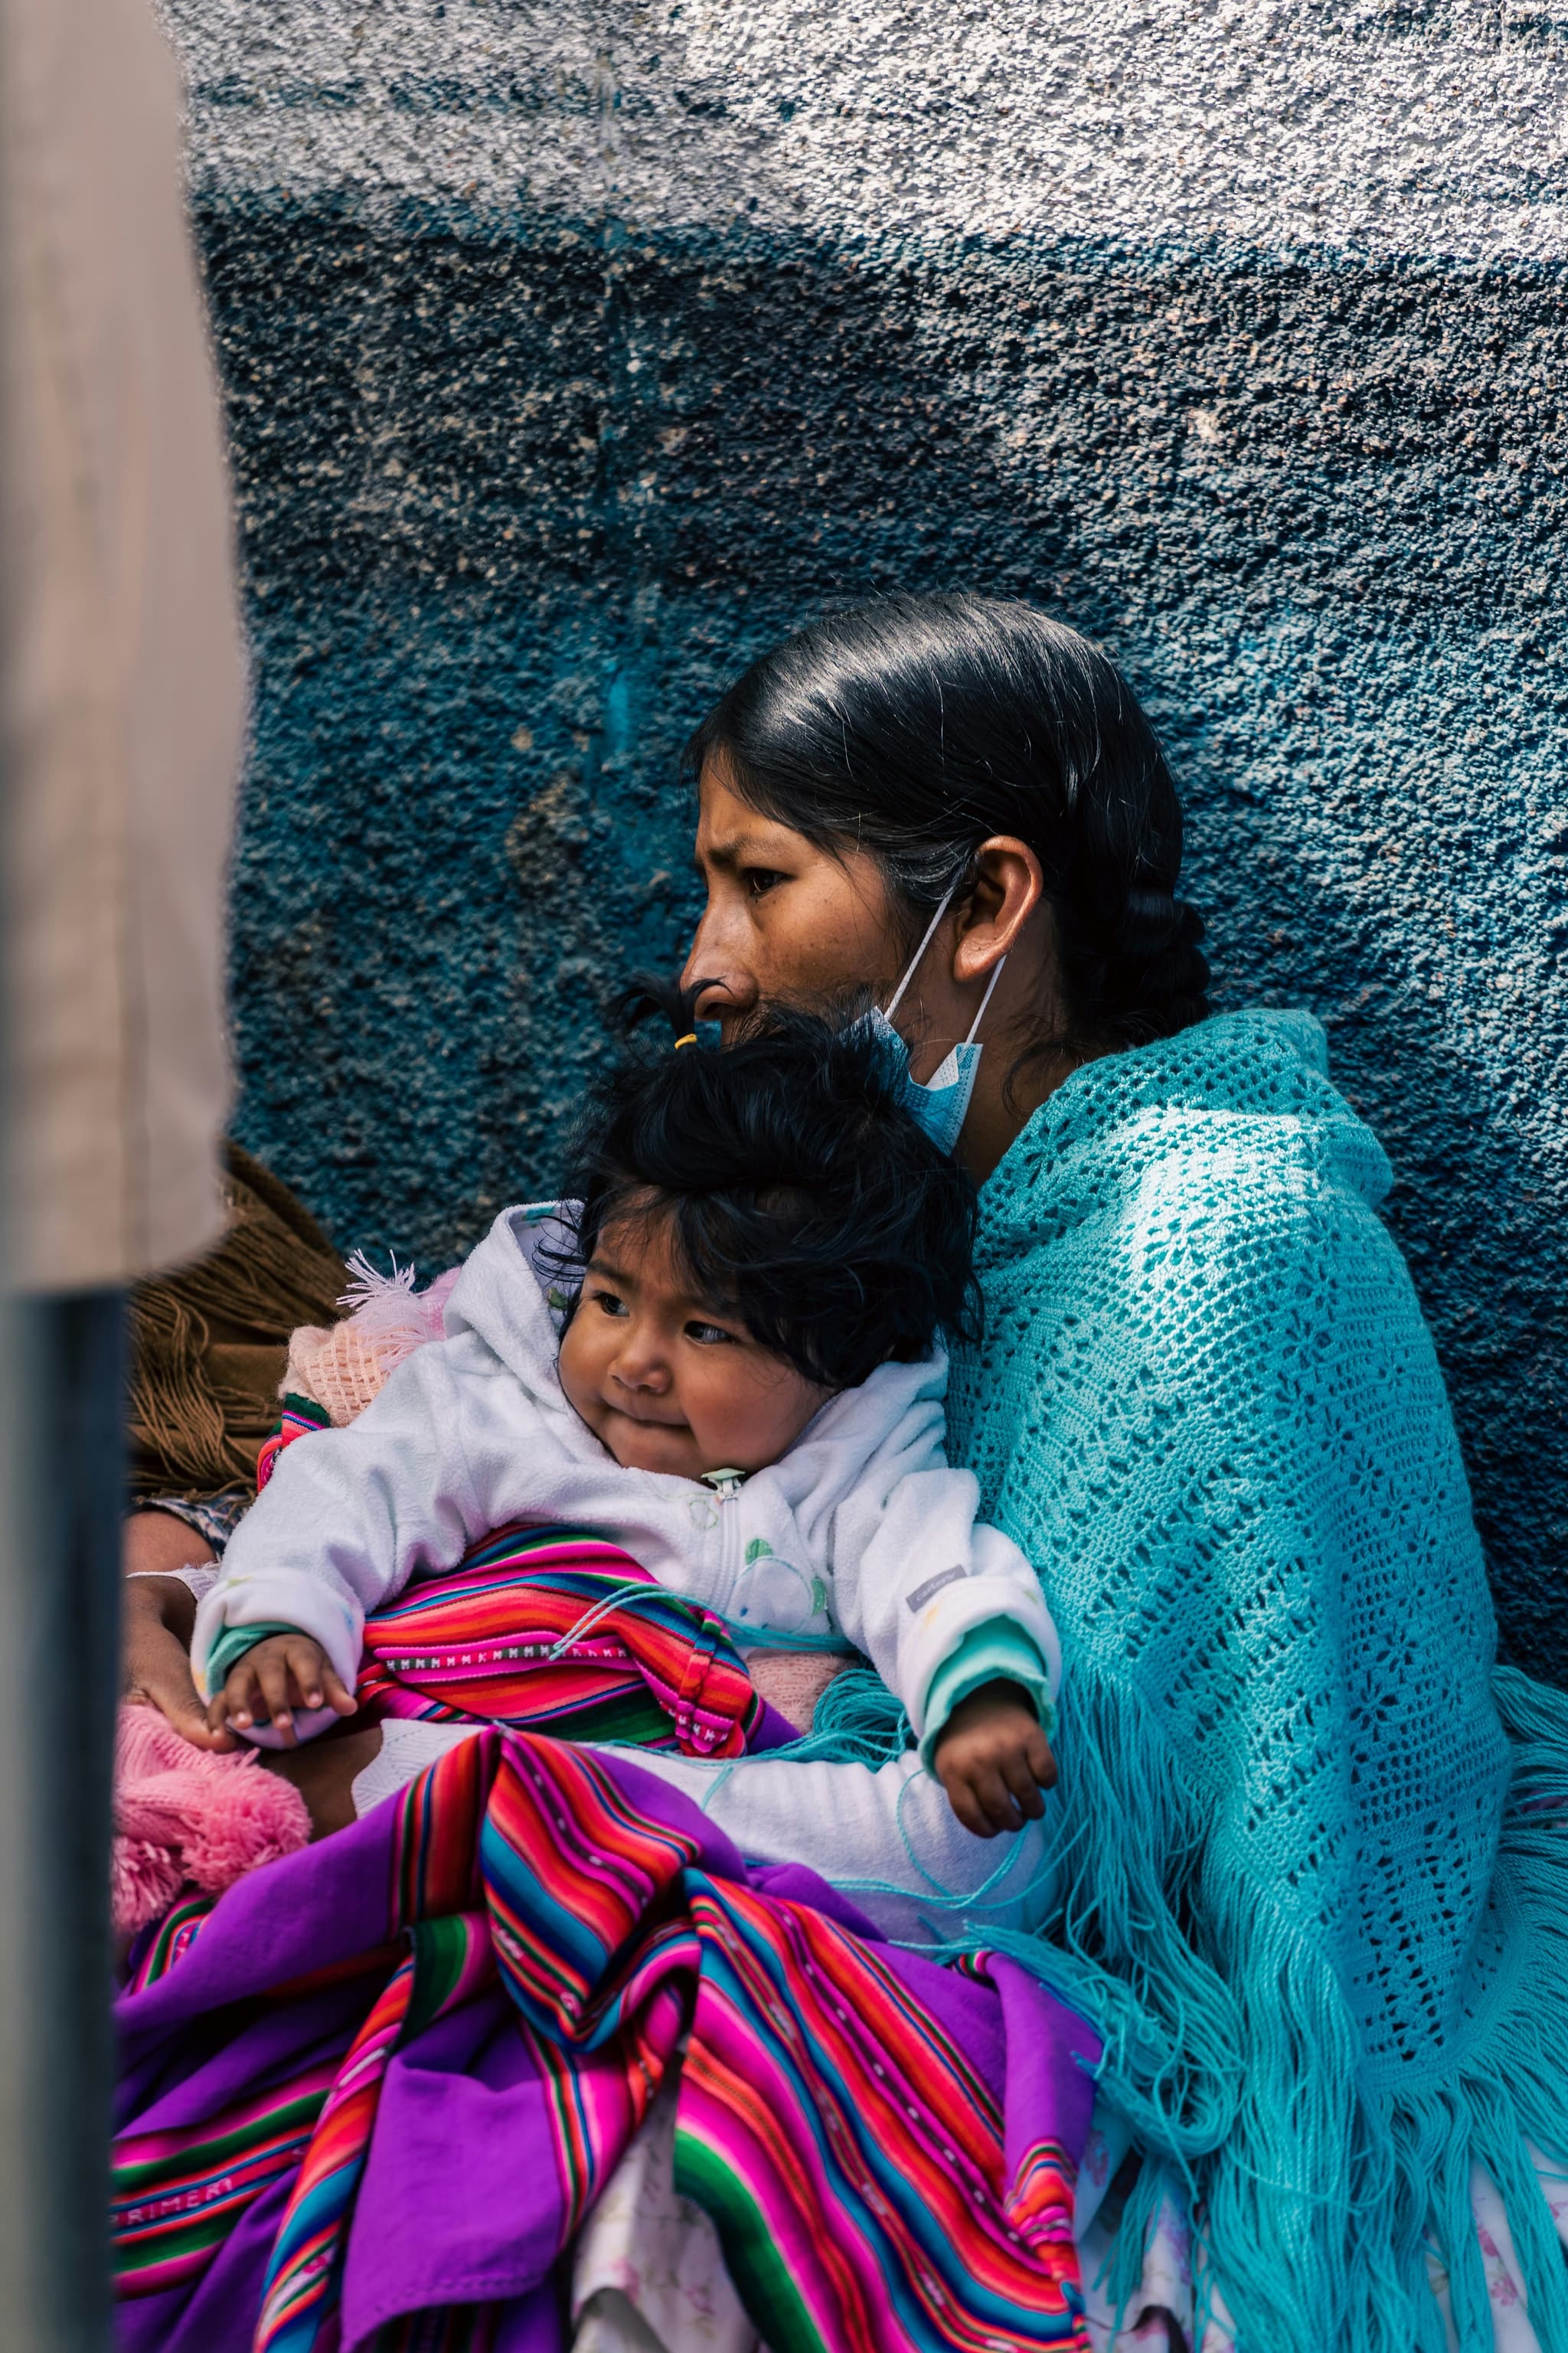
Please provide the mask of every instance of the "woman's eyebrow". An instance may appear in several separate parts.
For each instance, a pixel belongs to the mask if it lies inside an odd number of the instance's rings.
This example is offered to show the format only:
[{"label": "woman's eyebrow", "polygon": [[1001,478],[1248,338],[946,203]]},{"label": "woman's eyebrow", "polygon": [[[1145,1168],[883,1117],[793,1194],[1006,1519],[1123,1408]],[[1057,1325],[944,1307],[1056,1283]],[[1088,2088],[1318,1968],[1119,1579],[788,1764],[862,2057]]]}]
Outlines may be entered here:
[{"label": "woman's eyebrow", "polygon": [[752,856],[766,859],[770,852],[766,835],[742,833],[721,841],[710,842],[698,853],[694,861],[700,873],[706,863],[731,869]]}]

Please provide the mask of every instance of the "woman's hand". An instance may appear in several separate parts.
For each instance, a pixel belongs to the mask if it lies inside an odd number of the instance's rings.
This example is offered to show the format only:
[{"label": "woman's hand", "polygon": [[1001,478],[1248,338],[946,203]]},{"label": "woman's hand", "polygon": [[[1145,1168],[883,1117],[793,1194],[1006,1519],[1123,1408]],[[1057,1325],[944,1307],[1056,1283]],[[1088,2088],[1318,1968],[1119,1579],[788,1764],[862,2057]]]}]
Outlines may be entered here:
[{"label": "woman's hand", "polygon": [[238,1745],[228,1732],[209,1727],[206,1709],[194,1683],[189,1657],[189,1645],[195,1620],[195,1602],[188,1588],[175,1578],[147,1575],[126,1580],[123,1586],[121,1641],[124,1696],[130,1701],[156,1707],[181,1736],[198,1748],[230,1751]]},{"label": "woman's hand", "polygon": [[195,1688],[188,1662],[196,1606],[189,1588],[169,1572],[186,1566],[203,1566],[216,1558],[209,1545],[183,1522],[169,1514],[147,1510],[132,1514],[124,1523],[121,1644],[123,1691],[128,1701],[155,1706],[184,1738],[201,1748],[227,1752],[238,1746],[230,1734],[209,1730],[205,1705]]},{"label": "woman's hand", "polygon": [[242,1733],[257,1723],[258,1708],[290,1749],[298,1744],[292,1712],[298,1708],[320,1709],[324,1704],[344,1717],[356,1712],[357,1704],[331,1666],[320,1644],[302,1632],[292,1630],[266,1637],[256,1643],[237,1661],[205,1714],[208,1731],[221,1731],[226,1725]]},{"label": "woman's hand", "polygon": [[1055,1786],[1058,1770],[1033,1704],[1021,1685],[999,1679],[980,1686],[955,1705],[937,1742],[932,1767],[960,1822],[973,1834],[984,1838],[1021,1830],[1025,1821],[1043,1817],[1042,1789]]}]

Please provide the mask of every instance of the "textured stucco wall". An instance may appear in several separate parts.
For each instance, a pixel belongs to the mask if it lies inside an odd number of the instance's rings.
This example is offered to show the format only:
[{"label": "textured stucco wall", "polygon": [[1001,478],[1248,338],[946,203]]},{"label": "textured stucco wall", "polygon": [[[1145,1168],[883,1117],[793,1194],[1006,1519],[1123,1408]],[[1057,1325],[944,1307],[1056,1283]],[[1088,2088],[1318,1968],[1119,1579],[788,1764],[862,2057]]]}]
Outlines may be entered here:
[{"label": "textured stucco wall", "polygon": [[1304,1001],[1329,1021],[1338,1076],[1384,1135],[1401,1178],[1392,1208],[1451,1377],[1509,1640],[1518,1655],[1568,1676],[1564,1081],[1568,1074],[1568,664],[1563,645],[1568,13],[1550,5],[1224,5],[1195,0],[700,0],[642,7],[472,0],[171,0],[192,87],[193,176],[236,437],[258,665],[256,734],[236,893],[241,1130],[349,1240],[438,1256],[471,1240],[499,1202],[551,1183],[553,1131],[597,1042],[601,996],[629,963],[674,959],[693,904],[674,750],[721,679],[826,598],[892,586],[981,585],[1031,596],[1111,643],[1164,728],[1190,797],[1193,890],[1210,911],[1220,1003]]}]

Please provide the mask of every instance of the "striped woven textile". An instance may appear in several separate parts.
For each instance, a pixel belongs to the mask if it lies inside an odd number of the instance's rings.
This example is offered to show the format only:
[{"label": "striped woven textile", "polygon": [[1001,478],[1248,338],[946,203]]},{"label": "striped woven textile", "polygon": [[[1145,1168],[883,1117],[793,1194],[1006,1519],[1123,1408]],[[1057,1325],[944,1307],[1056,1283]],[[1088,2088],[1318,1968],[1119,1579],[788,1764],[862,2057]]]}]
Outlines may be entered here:
[{"label": "striped woven textile", "polygon": [[[575,1739],[661,1747],[705,1757],[727,1757],[790,1739],[794,1730],[763,1706],[722,1623],[700,1605],[668,1592],[622,1549],[584,1531],[514,1524],[480,1540],[448,1576],[417,1580],[367,1622],[356,1696],[370,1721],[392,1715],[442,1721],[482,1720]],[[279,1426],[258,1456],[258,1491],[265,1487],[285,1446],[330,1425],[325,1409],[302,1396],[285,1397]]]},{"label": "striped woven textile", "polygon": [[668,1592],[625,1551],[591,1535],[563,1527],[510,1527],[484,1539],[450,1575],[414,1582],[367,1622],[357,1696],[368,1715],[489,1721],[585,1741],[627,1742],[715,1758],[737,1756],[754,1744],[764,1714],[743,1662],[717,1618],[698,1604]]},{"label": "striped woven textile", "polygon": [[114,2215],[123,2353],[322,2353],[559,2346],[551,2272],[645,2115],[685,2034],[677,2109],[677,2185],[713,2216],[736,2286],[773,2353],[1009,2353],[1087,2346],[1070,2224],[1074,2169],[1087,2131],[1098,2043],[1089,2030],[1010,1961],[984,1954],[950,1969],[886,1945],[807,1871],[751,1871],[694,1806],[625,1759],[527,1735],[490,1731],[465,1743],[355,1827],[242,1882],[179,1937],[153,1940],[119,2013],[126,2061]]},{"label": "striped woven textile", "polygon": [[256,1484],[258,1494],[272,1476],[279,1452],[297,1439],[331,1426],[326,1409],[311,1399],[289,1393],[283,1398],[279,1426],[261,1445],[257,1457]]}]

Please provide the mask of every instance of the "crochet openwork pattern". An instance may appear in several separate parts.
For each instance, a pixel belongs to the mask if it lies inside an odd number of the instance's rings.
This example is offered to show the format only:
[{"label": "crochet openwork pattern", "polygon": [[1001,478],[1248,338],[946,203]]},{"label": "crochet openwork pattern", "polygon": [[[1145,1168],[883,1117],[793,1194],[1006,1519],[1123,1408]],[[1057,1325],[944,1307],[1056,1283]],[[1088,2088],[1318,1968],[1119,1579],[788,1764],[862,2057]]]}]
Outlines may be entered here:
[{"label": "crochet openwork pattern", "polygon": [[[1147,2136],[1190,2167],[1225,2286],[1249,2347],[1426,2345],[1415,2251],[1429,2217],[1467,2216],[1471,2158],[1514,2183],[1525,2134],[1549,2147],[1568,2140],[1563,1816],[1540,1816],[1533,1840],[1557,1839],[1555,1883],[1504,1831],[1511,1759],[1494,1687],[1494,1621],[1466,1480],[1436,1361],[1405,1265],[1375,1211],[1391,1178],[1383,1150],[1328,1082],[1322,1029],[1305,1015],[1218,1017],[1173,1039],[1084,1066],[1037,1113],[984,1191],[978,1269],[987,1305],[985,1341],[955,1357],[950,1408],[953,1455],[975,1467],[986,1510],[1035,1560],[1063,1637],[1061,1903],[1051,1930],[1078,1993],[1108,2021],[1127,2097]],[[1559,2005],[1555,2028],[1530,2024],[1516,1983],[1521,1966]],[[1556,2250],[1538,2295],[1568,2333],[1568,2304]],[[1563,1709],[1552,1720],[1558,1769],[1568,1754]]]}]

